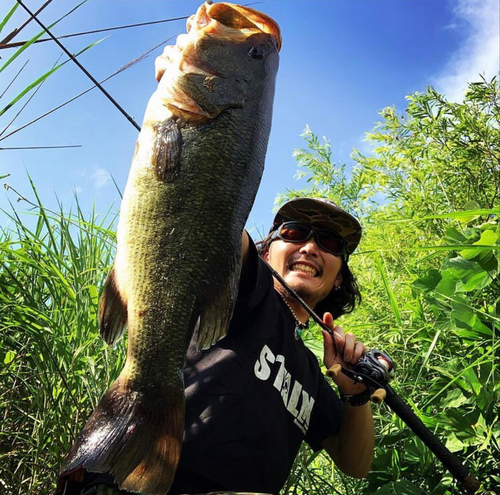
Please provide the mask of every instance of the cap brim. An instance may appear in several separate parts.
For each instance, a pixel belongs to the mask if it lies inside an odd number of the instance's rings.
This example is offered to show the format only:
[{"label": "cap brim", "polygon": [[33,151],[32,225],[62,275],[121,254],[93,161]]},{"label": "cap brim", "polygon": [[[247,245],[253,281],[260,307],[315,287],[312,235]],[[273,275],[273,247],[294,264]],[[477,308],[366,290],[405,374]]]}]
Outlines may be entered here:
[{"label": "cap brim", "polygon": [[287,221],[301,221],[312,225],[316,227],[332,231],[339,235],[345,240],[347,253],[352,254],[358,245],[361,238],[362,228],[357,219],[345,211],[329,200],[321,198],[298,198],[289,201],[280,207],[275,217],[273,224],[273,229]]}]

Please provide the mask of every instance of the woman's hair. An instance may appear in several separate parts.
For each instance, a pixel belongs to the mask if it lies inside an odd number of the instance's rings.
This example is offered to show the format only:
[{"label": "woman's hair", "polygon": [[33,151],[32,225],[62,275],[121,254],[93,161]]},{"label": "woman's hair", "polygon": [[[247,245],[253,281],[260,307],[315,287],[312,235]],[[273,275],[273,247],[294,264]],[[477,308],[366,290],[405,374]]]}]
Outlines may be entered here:
[{"label": "woman's hair", "polygon": [[[342,256],[342,267],[340,273],[342,277],[342,285],[338,290],[332,289],[328,296],[321,301],[313,309],[321,319],[325,312],[330,312],[335,319],[344,314],[350,313],[354,310],[356,306],[360,304],[362,298],[356,280],[349,267],[346,256]],[[267,237],[256,243],[257,251],[262,258],[268,251],[272,241],[271,239],[273,232],[270,232]]]}]

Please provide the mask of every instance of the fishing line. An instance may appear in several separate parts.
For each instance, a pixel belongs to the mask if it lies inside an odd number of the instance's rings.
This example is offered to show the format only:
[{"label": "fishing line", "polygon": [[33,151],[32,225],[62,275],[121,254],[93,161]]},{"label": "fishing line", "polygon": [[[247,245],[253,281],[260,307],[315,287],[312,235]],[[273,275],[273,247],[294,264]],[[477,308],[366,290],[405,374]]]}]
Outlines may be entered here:
[{"label": "fishing line", "polygon": [[[171,22],[179,20],[187,19],[190,17],[188,16],[179,17],[166,19],[139,23],[112,27],[108,28],[104,28],[93,30],[63,35],[57,37],[58,40],[63,39],[80,36],[105,32],[124,29],[145,26],[153,25],[163,23]],[[11,48],[21,46],[27,42],[22,40],[21,42],[10,43],[4,44],[6,43],[0,43],[0,49]],[[51,38],[44,38],[35,41],[34,44],[49,41],[51,41]]]},{"label": "fishing line", "polygon": [[57,145],[53,146],[35,146],[13,147],[0,147],[0,150],[4,151],[5,150],[25,150],[46,149],[53,149],[74,148],[78,148],[83,146],[81,145]]},{"label": "fishing line", "polygon": [[141,130],[140,126],[135,121],[118,103],[100,84],[80,62],[74,56],[50,31],[22,2],[21,0],[17,0],[18,4],[22,6],[25,11],[45,30],[50,37],[70,58],[85,74],[95,85],[113,104],[139,132]]},{"label": "fishing line", "polygon": [[[47,2],[35,13],[33,13],[23,4],[21,0],[16,0],[21,7],[30,15],[31,19],[35,20],[49,36],[70,58],[84,73],[94,84],[113,104],[140,133],[141,128],[135,121],[111,95],[101,85],[92,75],[66,48],[36,16],[41,10],[46,7],[51,0]],[[131,24],[131,25],[108,28],[69,35],[61,36],[60,38],[75,36],[94,33],[128,28],[161,23],[164,22],[170,22],[189,18],[191,16],[182,16],[180,17],[157,21],[151,21],[144,23]],[[248,6],[258,4],[263,2],[252,2],[254,3],[244,4],[244,6]],[[9,39],[11,39],[19,31],[15,31]],[[43,42],[47,40],[39,40]]]},{"label": "fishing line", "polygon": [[20,69],[15,76],[8,85],[2,93],[1,95],[0,93],[0,99],[5,95],[8,90],[12,85],[20,74],[24,69],[29,62],[30,60],[28,59]]},{"label": "fishing line", "polygon": [[[58,36],[57,39],[64,39],[74,37],[111,31],[146,26],[153,25],[181,20],[186,20],[191,16],[181,16],[172,18],[125,25],[98,29]],[[8,43],[8,41],[14,37],[26,24],[33,19],[28,19],[30,20],[18,29],[12,32],[10,35],[0,42],[0,49],[7,49],[22,46],[28,42],[26,41]],[[43,38],[45,39],[40,39],[33,42],[34,44],[49,41],[51,41],[51,38]],[[250,6],[265,3],[261,1],[247,4],[243,4],[243,6]],[[36,16],[46,5],[43,5],[34,15]],[[49,0],[48,4],[53,0]]]},{"label": "fishing line", "polygon": [[[94,85],[69,99],[48,111],[25,124],[15,129],[3,137],[3,130],[0,134],[0,141],[5,139],[33,124],[70,103],[94,89],[97,87]],[[173,36],[163,41],[154,46],[131,61],[127,63],[105,78],[100,81],[101,85],[105,82],[137,63],[140,62],[152,52],[172,39]]]},{"label": "fishing line", "polygon": [[[46,79],[44,79],[36,88],[35,90],[30,96],[21,108],[8,124],[6,127],[1,130],[0,134],[0,138],[10,127],[17,119],[31,101],[42,87],[46,81]],[[54,64],[52,68],[52,70],[56,67],[58,63],[62,56],[62,53]]]}]

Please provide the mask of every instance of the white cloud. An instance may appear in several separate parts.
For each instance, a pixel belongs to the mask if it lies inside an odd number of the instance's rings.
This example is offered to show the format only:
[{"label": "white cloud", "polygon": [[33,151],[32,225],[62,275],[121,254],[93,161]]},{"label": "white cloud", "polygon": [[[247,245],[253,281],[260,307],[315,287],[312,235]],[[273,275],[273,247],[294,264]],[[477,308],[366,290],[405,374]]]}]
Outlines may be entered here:
[{"label": "white cloud", "polygon": [[454,15],[463,21],[451,24],[463,25],[464,21],[468,24],[468,34],[462,46],[449,62],[443,71],[435,77],[433,84],[438,91],[445,94],[450,100],[457,101],[462,100],[468,82],[480,81],[480,73],[488,80],[499,73],[500,57],[500,5],[498,0],[458,0],[454,10]]},{"label": "white cloud", "polygon": [[366,133],[364,133],[357,141],[357,146],[355,146],[355,149],[365,156],[372,156],[374,153],[374,146],[376,146],[376,142],[374,145],[373,143],[367,140]]},{"label": "white cloud", "polygon": [[94,166],[94,169],[90,175],[90,179],[92,180],[95,189],[100,189],[106,186],[111,183],[111,177],[109,171],[105,169],[100,167]]}]

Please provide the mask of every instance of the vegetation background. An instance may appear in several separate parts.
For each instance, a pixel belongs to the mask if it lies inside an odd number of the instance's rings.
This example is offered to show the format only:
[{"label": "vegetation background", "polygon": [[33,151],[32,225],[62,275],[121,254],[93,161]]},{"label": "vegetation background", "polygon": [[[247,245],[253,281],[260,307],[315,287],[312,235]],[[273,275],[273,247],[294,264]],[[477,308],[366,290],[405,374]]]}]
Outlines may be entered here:
[{"label": "vegetation background", "polygon": [[[285,192],[282,199],[303,195],[329,197],[360,218],[366,229],[361,246],[351,262],[364,296],[362,306],[340,322],[360,336],[368,346],[380,348],[391,354],[397,364],[397,377],[392,386],[450,450],[454,451],[482,482],[481,493],[496,493],[500,485],[499,364],[499,284],[500,92],[497,79],[470,84],[463,103],[451,103],[429,86],[425,93],[409,95],[405,114],[389,107],[381,112],[379,125],[367,136],[374,149],[369,155],[354,151],[349,166],[336,164],[328,139],[319,139],[310,128],[304,132],[305,147],[295,152],[299,167],[298,177],[307,182],[307,189]],[[0,232],[0,494],[52,494],[61,459],[105,388],[116,378],[125,358],[126,341],[109,350],[98,336],[96,313],[100,292],[114,255],[116,211],[103,216],[85,215],[76,201],[72,211],[46,209],[34,185],[26,197],[13,190],[13,197],[30,207],[32,215],[27,221],[16,206],[6,213],[15,227]],[[302,448],[283,493],[348,494],[459,494],[457,484],[400,419],[384,405],[376,408],[377,444],[373,469],[367,480],[355,480],[342,475],[327,457]],[[321,356],[321,333],[313,327],[303,336],[309,346]],[[17,100],[0,110],[1,114],[21,102],[28,91],[21,89]],[[0,24],[0,31],[9,21],[8,15]]]}]

